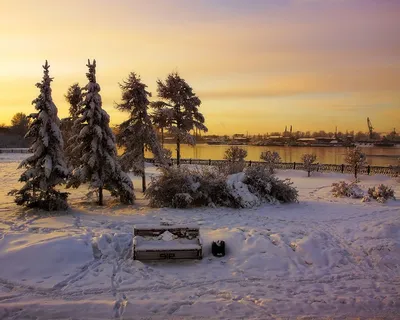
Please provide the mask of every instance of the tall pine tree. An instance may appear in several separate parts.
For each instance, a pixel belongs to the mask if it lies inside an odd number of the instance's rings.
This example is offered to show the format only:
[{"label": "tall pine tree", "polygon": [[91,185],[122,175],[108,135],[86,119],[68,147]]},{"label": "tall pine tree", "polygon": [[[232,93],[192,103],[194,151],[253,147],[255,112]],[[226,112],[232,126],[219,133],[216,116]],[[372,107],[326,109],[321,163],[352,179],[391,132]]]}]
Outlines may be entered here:
[{"label": "tall pine tree", "polygon": [[89,82],[83,89],[83,100],[78,111],[78,117],[74,124],[74,132],[80,132],[73,138],[76,144],[72,152],[81,156],[79,165],[74,171],[68,185],[76,188],[82,183],[88,183],[90,190],[98,193],[98,201],[99,205],[103,205],[103,189],[108,190],[112,196],[119,197],[121,202],[127,204],[131,204],[134,200],[133,185],[131,180],[127,174],[123,172],[120,165],[117,160],[117,152],[115,142],[115,137],[109,126],[110,118],[106,111],[102,110],[102,102],[100,94],[100,87],[96,80],[96,60],[91,63],[89,59],[87,65],[90,71],[86,74]]},{"label": "tall pine tree", "polygon": [[180,146],[183,141],[194,146],[196,142],[190,131],[196,128],[207,133],[208,129],[204,124],[205,120],[203,115],[199,111],[198,109],[201,103],[200,99],[195,94],[190,86],[176,73],[170,73],[165,82],[158,80],[157,83],[158,87],[157,89],[158,95],[161,100],[152,103],[152,107],[154,108],[156,113],[162,111],[167,118],[166,121],[166,127],[169,133],[175,137],[177,146],[177,164],[180,165]]},{"label": "tall pine tree", "polygon": [[26,138],[32,138],[33,143],[30,149],[33,155],[20,163],[19,168],[23,167],[27,169],[21,176],[19,181],[26,183],[20,190],[14,190],[9,193],[15,196],[15,202],[19,205],[24,205],[28,207],[35,207],[47,210],[67,209],[67,198],[68,194],[55,190],[55,186],[66,182],[66,179],[69,173],[64,159],[63,150],[63,140],[59,126],[60,121],[57,115],[57,109],[52,99],[51,80],[49,73],[50,66],[46,60],[44,67],[44,74],[42,82],[35,84],[40,90],[40,94],[32,103],[39,112],[33,113],[29,116],[32,120]]},{"label": "tall pine tree", "polygon": [[120,84],[122,92],[122,102],[115,105],[118,110],[131,113],[129,119],[119,125],[119,131],[116,136],[118,145],[124,147],[124,152],[121,158],[121,163],[122,167],[125,171],[132,170],[136,174],[142,175],[142,188],[144,193],[146,188],[145,169],[145,149],[151,150],[156,160],[165,166],[166,162],[162,148],[159,142],[155,131],[152,125],[151,119],[148,113],[149,102],[148,98],[152,95],[146,89],[146,85],[142,83],[139,76],[132,72],[129,75],[127,80]]},{"label": "tall pine tree", "polygon": [[82,94],[82,89],[77,82],[69,87],[66,95],[65,96],[66,101],[70,104],[69,113],[69,117],[61,119],[61,129],[63,136],[65,148],[64,147],[65,157],[68,165],[72,167],[79,165],[79,160],[80,156],[77,154],[73,154],[72,151],[74,148],[75,141],[73,141],[72,137],[76,136],[77,133],[74,133],[74,123],[78,116],[78,112],[83,99]]}]

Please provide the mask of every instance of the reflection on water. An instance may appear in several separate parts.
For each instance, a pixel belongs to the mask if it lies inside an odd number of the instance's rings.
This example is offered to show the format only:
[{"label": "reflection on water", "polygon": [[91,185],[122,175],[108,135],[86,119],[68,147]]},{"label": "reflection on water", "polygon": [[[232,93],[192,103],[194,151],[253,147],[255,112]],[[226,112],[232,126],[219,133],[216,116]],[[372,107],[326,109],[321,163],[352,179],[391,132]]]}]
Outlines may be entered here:
[{"label": "reflection on water", "polygon": [[[246,146],[239,146],[243,148],[248,152],[247,160],[259,161],[259,158],[262,151],[269,150],[278,152],[281,157],[283,162],[301,162],[301,156],[306,153],[315,153],[317,156],[317,162],[321,163],[338,164],[344,163],[344,160],[346,148],[340,147],[301,147],[271,146],[266,147],[258,146]],[[215,145],[199,144],[194,147],[186,145],[181,146],[181,158],[204,159],[215,159],[213,160],[223,159],[224,152],[230,146],[222,145]],[[400,148],[366,148],[361,150],[367,154],[367,161],[369,165],[384,166],[392,165],[396,164],[396,158],[400,157]],[[171,150],[173,153],[173,157],[176,158],[176,145],[172,144],[165,144],[164,147]],[[146,152],[146,157],[152,157],[151,152]]]}]

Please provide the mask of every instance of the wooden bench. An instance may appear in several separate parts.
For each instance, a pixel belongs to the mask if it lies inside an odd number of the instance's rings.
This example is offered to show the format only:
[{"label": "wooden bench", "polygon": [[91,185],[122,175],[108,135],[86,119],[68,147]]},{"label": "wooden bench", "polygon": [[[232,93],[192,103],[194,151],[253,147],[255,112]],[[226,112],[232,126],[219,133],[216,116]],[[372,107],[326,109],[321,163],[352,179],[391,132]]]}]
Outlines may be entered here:
[{"label": "wooden bench", "polygon": [[142,225],[134,226],[133,237],[133,259],[138,260],[156,260],[179,259],[202,259],[202,245],[198,226],[167,225],[167,226]]}]

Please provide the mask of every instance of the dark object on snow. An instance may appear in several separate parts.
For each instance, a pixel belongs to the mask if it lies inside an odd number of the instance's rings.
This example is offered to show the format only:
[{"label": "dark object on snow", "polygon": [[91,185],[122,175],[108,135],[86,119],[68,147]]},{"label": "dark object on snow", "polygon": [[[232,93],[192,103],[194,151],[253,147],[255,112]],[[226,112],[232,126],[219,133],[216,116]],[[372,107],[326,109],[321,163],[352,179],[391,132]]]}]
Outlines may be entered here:
[{"label": "dark object on snow", "polygon": [[221,240],[215,241],[217,242],[213,241],[212,244],[212,254],[217,257],[221,257],[225,256],[225,242]]}]

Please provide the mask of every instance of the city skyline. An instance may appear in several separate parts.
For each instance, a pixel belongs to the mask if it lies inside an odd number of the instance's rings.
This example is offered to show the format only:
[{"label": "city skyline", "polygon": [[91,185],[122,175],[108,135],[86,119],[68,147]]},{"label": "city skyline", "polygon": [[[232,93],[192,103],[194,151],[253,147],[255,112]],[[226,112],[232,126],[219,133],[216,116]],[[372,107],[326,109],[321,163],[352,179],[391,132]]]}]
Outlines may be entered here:
[{"label": "city skyline", "polygon": [[139,73],[156,100],[156,79],[165,79],[169,72],[177,71],[192,87],[202,101],[200,111],[204,114],[210,134],[257,133],[282,131],[287,124],[301,131],[334,131],[367,131],[366,116],[370,117],[377,132],[390,132],[400,121],[400,40],[396,34],[400,27],[400,4],[394,1],[352,0],[348,1],[334,0],[321,1],[315,0],[251,1],[251,5],[240,1],[204,1],[193,3],[177,0],[168,2],[156,1],[150,2],[117,0],[112,7],[105,1],[0,1],[0,40],[3,48],[0,52],[0,123],[8,124],[15,112],[34,113],[31,101],[39,94],[35,84],[41,77],[41,66],[47,58],[51,66],[53,98],[59,110],[60,118],[67,116],[68,105],[63,96],[74,81],[85,86],[86,60],[95,57],[98,63],[97,78],[102,89],[103,107],[110,115],[112,125],[122,122],[127,116],[114,109],[114,102],[120,101],[121,94],[118,85],[132,71]]}]

